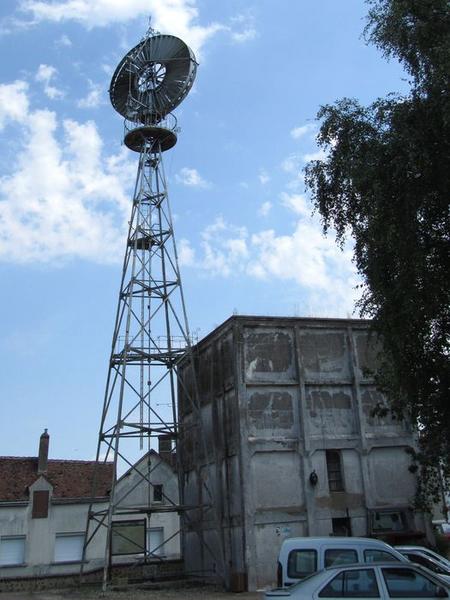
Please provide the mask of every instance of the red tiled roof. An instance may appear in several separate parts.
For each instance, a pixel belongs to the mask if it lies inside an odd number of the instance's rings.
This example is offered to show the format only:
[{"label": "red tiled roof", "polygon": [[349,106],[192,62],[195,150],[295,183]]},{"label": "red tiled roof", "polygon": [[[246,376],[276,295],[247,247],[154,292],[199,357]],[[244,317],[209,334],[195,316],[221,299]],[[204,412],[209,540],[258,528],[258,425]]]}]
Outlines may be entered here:
[{"label": "red tiled roof", "polygon": [[[92,483],[95,461],[59,460],[49,460],[47,472],[45,476],[53,487],[53,497],[58,498],[86,498],[92,495]],[[0,501],[28,500],[28,487],[38,479],[37,469],[38,465],[38,459],[34,457],[0,457]],[[106,496],[110,488],[113,470],[113,464],[109,462],[104,464],[100,464],[97,477],[97,487],[96,496]]]}]

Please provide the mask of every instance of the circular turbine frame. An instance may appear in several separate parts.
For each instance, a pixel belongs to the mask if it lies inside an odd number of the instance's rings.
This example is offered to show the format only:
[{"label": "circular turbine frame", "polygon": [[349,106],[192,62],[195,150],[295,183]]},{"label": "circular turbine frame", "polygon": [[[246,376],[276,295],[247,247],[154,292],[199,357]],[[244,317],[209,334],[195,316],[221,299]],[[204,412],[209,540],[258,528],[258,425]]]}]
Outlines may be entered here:
[{"label": "circular turbine frame", "polygon": [[174,36],[157,34],[143,39],[140,43],[127,53],[118,66],[112,77],[110,88],[110,96],[111,102],[116,111],[126,119],[139,123],[150,124],[156,124],[181,103],[188,93],[192,86],[195,78],[197,65],[194,54],[182,40]]}]

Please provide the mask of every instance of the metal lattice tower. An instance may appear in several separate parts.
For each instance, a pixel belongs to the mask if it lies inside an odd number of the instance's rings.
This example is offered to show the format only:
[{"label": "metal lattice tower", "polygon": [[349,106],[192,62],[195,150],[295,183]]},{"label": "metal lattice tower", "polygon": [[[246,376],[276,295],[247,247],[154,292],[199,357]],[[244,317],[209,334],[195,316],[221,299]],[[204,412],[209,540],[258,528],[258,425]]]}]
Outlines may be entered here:
[{"label": "metal lattice tower", "polygon": [[[154,438],[163,436],[176,455],[177,423],[177,365],[190,352],[191,341],[184,301],[163,163],[163,152],[174,146],[177,140],[176,121],[171,112],[186,96],[193,84],[197,66],[194,55],[182,40],[173,36],[157,34],[150,29],[143,40],[123,58],[112,77],[110,92],[111,104],[125,119],[124,145],[140,154],[132,204],[112,346],[97,448],[96,469],[92,498],[96,496],[96,484],[102,464],[113,460],[113,472],[108,510],[96,510],[94,504],[90,505],[83,552],[84,562],[88,547],[99,531],[107,531],[104,568],[104,588],[108,582],[111,563],[112,528],[116,519],[131,514],[151,515],[156,509],[151,505],[152,481],[152,464],[149,458],[146,470],[136,470],[136,445],[141,454],[150,451]],[[119,477],[128,469],[135,470],[148,492],[148,502],[140,506],[130,506],[125,494],[120,494],[116,486]],[[183,511],[182,498],[165,498],[164,511]],[[142,548],[142,554],[151,554],[148,549]]]}]

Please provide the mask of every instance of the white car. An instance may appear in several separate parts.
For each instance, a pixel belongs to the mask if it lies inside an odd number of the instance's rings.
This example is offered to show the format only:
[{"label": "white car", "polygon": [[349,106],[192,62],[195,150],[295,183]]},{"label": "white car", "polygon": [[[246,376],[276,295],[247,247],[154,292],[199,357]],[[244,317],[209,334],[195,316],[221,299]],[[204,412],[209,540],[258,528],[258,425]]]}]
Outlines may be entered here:
[{"label": "white car", "polygon": [[450,560],[449,560],[436,552],[426,547],[420,546],[406,545],[404,546],[394,546],[395,549],[402,553],[409,552],[415,552],[417,551],[441,563],[449,569],[450,569]]},{"label": "white car", "polygon": [[396,548],[407,558],[412,562],[425,567],[444,580],[450,583],[450,565],[446,564],[448,561],[443,562],[439,559],[437,559],[433,556],[429,555],[426,548],[416,547],[417,548],[404,546]]},{"label": "white car", "polygon": [[427,570],[413,564],[403,563],[384,562],[380,563],[345,565],[327,568],[306,578],[288,588],[280,588],[265,592],[264,599],[282,598],[294,600],[319,600],[323,598],[333,599],[344,598],[362,599],[369,598],[377,598],[381,600],[388,600],[392,598],[401,598],[405,600],[415,600],[421,598],[450,598],[450,585],[435,576]]}]

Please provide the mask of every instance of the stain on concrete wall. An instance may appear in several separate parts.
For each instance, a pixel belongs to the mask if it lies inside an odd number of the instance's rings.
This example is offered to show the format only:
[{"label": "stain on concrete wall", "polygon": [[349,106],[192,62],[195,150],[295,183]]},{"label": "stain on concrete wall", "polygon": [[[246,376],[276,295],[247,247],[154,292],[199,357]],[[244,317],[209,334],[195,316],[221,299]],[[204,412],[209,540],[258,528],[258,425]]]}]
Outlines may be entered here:
[{"label": "stain on concrete wall", "polygon": [[394,504],[409,504],[414,498],[416,477],[407,470],[411,462],[411,458],[407,453],[405,447],[383,447],[381,448],[375,448],[369,453],[368,458],[371,479],[373,483],[372,489],[374,505],[382,506],[383,504],[392,506]]},{"label": "stain on concrete wall", "polygon": [[326,387],[322,386],[312,387],[308,386],[306,400],[306,405],[310,421],[311,432],[315,434],[320,433],[327,435],[332,431],[339,434],[351,434],[356,433],[356,418],[353,410],[352,395],[352,389],[349,387]]},{"label": "stain on concrete wall", "polygon": [[216,359],[214,367],[214,377],[215,379],[214,388],[217,392],[229,390],[231,388],[235,385],[234,376],[234,359],[233,336],[231,331],[226,336],[218,340],[216,344]]},{"label": "stain on concrete wall", "polygon": [[288,436],[292,436],[294,431],[294,394],[289,390],[281,390],[260,388],[260,390],[248,389],[248,415],[249,433],[250,435],[271,437],[281,435]]},{"label": "stain on concrete wall", "polygon": [[289,508],[296,507],[300,513],[304,504],[304,492],[300,477],[300,465],[297,453],[288,451],[255,452],[251,459],[251,480],[249,488],[252,492],[256,509],[266,509],[275,510],[281,507]]},{"label": "stain on concrete wall", "polygon": [[296,380],[293,361],[294,357],[293,335],[292,332],[278,329],[268,330],[264,330],[258,329],[258,331],[249,328],[244,331],[245,349],[245,379],[250,382],[257,381],[283,381],[287,380],[292,381]]},{"label": "stain on concrete wall", "polygon": [[385,433],[390,432],[406,432],[410,431],[410,426],[406,420],[395,419],[389,412],[385,416],[374,415],[374,410],[378,407],[383,408],[387,406],[387,402],[383,395],[375,388],[365,387],[361,394],[362,407],[364,418],[364,429],[367,433],[384,431]]},{"label": "stain on concrete wall", "polygon": [[379,354],[381,350],[381,345],[378,339],[374,333],[360,331],[356,331],[354,334],[356,349],[360,372],[360,376],[364,379],[371,379],[379,366]]},{"label": "stain on concrete wall", "polygon": [[314,331],[300,331],[300,356],[305,375],[307,381],[317,381],[348,380],[350,377],[350,359],[347,336],[346,332],[339,332],[323,330],[318,330]]}]

